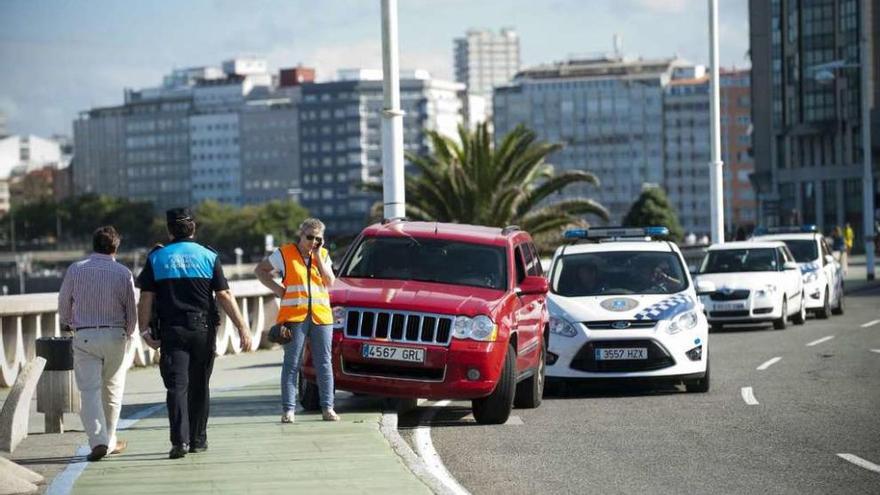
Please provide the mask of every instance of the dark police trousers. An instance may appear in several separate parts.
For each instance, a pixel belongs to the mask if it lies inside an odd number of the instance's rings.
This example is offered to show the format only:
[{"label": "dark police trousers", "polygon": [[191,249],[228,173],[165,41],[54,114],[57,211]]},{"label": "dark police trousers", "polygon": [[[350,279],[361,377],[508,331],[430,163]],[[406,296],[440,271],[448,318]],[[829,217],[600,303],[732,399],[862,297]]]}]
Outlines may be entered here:
[{"label": "dark police trousers", "polygon": [[170,440],[173,445],[188,443],[192,446],[205,446],[207,441],[206,430],[209,411],[209,382],[212,371],[215,354],[215,332],[204,327],[193,329],[187,326],[175,326],[162,327],[161,334],[161,347],[160,370],[167,391],[166,402],[170,426]]}]

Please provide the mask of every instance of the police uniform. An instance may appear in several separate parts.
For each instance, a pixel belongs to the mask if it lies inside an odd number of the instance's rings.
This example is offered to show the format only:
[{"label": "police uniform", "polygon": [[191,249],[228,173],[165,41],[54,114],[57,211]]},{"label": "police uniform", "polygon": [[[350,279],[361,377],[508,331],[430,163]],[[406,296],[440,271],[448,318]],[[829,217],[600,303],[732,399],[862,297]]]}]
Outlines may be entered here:
[{"label": "police uniform", "polygon": [[[166,400],[170,426],[170,441],[175,446],[189,446],[193,448],[207,448],[206,429],[209,412],[209,381],[212,371],[216,347],[216,332],[219,316],[213,292],[229,289],[216,251],[189,238],[176,240],[151,252],[138,279],[141,290],[155,293],[154,305],[157,310],[160,328],[158,334],[161,344],[160,371],[167,391]],[[190,217],[187,209],[177,209],[168,211],[168,219]]]}]

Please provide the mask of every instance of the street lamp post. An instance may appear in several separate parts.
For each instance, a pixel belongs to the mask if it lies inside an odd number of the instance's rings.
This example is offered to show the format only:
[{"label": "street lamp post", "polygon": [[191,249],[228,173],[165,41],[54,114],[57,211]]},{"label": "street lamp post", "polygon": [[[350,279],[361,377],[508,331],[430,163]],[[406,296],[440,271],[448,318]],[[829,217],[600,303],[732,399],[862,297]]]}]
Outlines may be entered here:
[{"label": "street lamp post", "polygon": [[397,0],[382,0],[382,37],[383,59],[383,84],[384,106],[382,114],[382,153],[384,218],[400,218],[405,216],[404,166],[403,153],[403,113],[400,107],[398,37],[397,8]]},{"label": "street lamp post", "polygon": [[713,243],[723,243],[724,239],[723,162],[721,158],[720,113],[720,100],[718,20],[718,0],[709,0],[710,34],[710,115],[711,141],[710,182],[711,222],[711,239]]},{"label": "street lamp post", "polygon": [[869,0],[863,0],[860,11],[862,23],[860,36],[861,112],[861,127],[863,170],[863,218],[864,238],[866,257],[866,274],[867,280],[875,279],[874,230],[874,197],[871,140],[870,103],[871,93],[871,79],[869,59],[869,35],[870,29]]}]

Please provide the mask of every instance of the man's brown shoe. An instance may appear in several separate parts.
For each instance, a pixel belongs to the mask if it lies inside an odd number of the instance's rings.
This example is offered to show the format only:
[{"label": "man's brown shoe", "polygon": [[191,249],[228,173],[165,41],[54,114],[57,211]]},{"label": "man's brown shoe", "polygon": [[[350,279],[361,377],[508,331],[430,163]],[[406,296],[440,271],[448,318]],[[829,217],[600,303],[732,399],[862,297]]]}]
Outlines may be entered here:
[{"label": "man's brown shoe", "polygon": [[86,457],[87,461],[94,462],[98,461],[107,455],[108,451],[108,445],[98,445],[93,447],[90,453]]},{"label": "man's brown shoe", "polygon": [[116,445],[115,449],[109,454],[119,454],[125,451],[127,447],[127,441],[123,439],[118,439]]}]

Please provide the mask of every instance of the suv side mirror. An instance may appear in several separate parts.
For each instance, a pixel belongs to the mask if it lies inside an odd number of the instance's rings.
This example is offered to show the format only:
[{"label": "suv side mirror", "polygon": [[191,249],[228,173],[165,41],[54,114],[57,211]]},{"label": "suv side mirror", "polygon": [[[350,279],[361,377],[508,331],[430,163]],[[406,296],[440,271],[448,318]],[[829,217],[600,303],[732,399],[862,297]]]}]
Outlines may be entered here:
[{"label": "suv side mirror", "polygon": [[523,295],[542,295],[547,293],[549,289],[548,282],[546,278],[539,276],[526,276],[516,289],[516,293]]},{"label": "suv side mirror", "polygon": [[783,270],[798,270],[799,268],[798,262],[790,261],[789,262],[785,262],[783,265]]},{"label": "suv side mirror", "polygon": [[696,286],[696,291],[698,296],[709,295],[717,291],[716,285],[712,282],[706,281],[697,281]]}]

